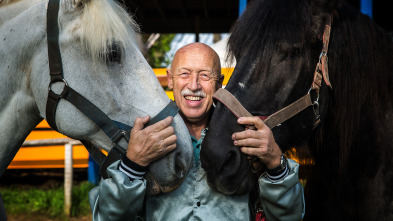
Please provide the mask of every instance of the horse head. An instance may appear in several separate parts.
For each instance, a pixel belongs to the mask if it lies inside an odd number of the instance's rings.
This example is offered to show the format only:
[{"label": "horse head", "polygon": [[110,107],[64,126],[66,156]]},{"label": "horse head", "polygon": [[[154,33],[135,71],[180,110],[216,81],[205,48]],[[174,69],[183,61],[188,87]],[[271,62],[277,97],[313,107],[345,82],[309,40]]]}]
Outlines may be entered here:
[{"label": "horse head", "polygon": [[[138,26],[122,7],[112,0],[60,0],[59,4],[58,19],[58,42],[61,58],[63,79],[50,83],[49,90],[60,95],[66,84],[96,106],[111,119],[126,125],[132,125],[136,118],[148,115],[152,118],[165,108],[170,101],[139,49],[137,32]],[[1,145],[1,173],[3,173],[25,138],[41,119],[48,115],[46,107],[48,97],[49,73],[46,26],[48,1],[30,1],[26,0],[0,7],[0,13],[7,13],[7,9],[20,12],[4,22],[0,21],[2,48],[0,52],[2,59],[0,68],[2,88],[12,89],[7,94],[2,93],[1,106],[8,106],[2,113],[2,126],[0,138],[5,145]],[[177,113],[172,124],[177,136],[177,148],[165,157],[151,164],[147,176],[149,188],[148,192],[152,194],[171,191],[180,185],[192,164],[192,147],[187,129],[181,117]],[[114,143],[97,124],[66,99],[59,99],[53,118],[58,131],[74,139],[83,140],[109,152]],[[3,121],[7,115],[13,120]],[[8,134],[6,128],[12,128]],[[125,143],[122,148],[128,148]]]},{"label": "horse head", "polygon": [[[267,117],[286,107],[310,92],[311,105],[305,108],[294,116],[277,125],[270,125],[276,141],[283,152],[293,146],[302,144],[311,133],[315,124],[319,117],[323,118],[329,96],[329,90],[324,80],[318,94],[311,88],[314,72],[323,46],[322,41],[324,30],[324,23],[333,10],[327,3],[320,0],[318,6],[302,1],[253,1],[234,25],[228,44],[229,49],[236,59],[237,64],[226,88],[253,116]],[[202,165],[206,171],[208,181],[211,187],[226,194],[245,194],[255,182],[255,177],[251,171],[250,164],[245,155],[241,153],[238,147],[234,146],[231,136],[234,132],[241,131],[245,129],[242,125],[237,124],[237,118],[222,102],[217,102],[201,152]]]}]

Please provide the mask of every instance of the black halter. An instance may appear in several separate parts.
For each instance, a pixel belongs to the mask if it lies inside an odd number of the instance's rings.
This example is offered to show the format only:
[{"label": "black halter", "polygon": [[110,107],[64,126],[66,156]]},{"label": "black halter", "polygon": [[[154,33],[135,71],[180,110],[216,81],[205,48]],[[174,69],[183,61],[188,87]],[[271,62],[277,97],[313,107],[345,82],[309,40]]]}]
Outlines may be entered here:
[{"label": "black halter", "polygon": [[[48,91],[48,96],[46,108],[46,119],[48,123],[54,130],[58,131],[56,124],[55,118],[57,106],[60,99],[64,99],[71,103],[100,127],[111,140],[113,144],[111,151],[106,156],[96,147],[85,141],[81,141],[94,159],[100,166],[100,172],[102,177],[107,178],[106,169],[110,164],[119,159],[124,155],[127,147],[124,148],[119,145],[119,141],[123,139],[128,143],[129,141],[129,134],[132,128],[131,126],[112,120],[96,106],[69,86],[63,75],[61,55],[59,45],[59,29],[58,24],[59,0],[49,0],[47,12],[47,32],[48,54],[50,74],[50,81]],[[163,119],[168,116],[174,116],[178,113],[179,109],[172,100],[168,105],[145,126],[153,124]],[[59,95],[52,91],[52,84],[57,82],[61,82],[65,84],[63,90]]]}]

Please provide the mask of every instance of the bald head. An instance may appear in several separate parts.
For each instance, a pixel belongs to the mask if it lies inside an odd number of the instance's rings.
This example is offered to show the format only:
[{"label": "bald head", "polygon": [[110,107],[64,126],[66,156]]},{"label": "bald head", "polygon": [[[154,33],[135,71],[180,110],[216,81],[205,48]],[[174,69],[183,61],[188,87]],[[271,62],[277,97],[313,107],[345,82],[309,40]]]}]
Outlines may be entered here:
[{"label": "bald head", "polygon": [[224,77],[221,73],[220,59],[215,51],[207,45],[200,43],[193,43],[180,48],[175,55],[171,67],[167,70],[168,88],[172,90],[175,102],[180,109],[180,113],[186,123],[187,126],[191,135],[199,139],[201,135],[201,130],[207,127],[209,118],[209,114],[213,104],[213,96],[216,90],[221,87]]},{"label": "bald head", "polygon": [[172,70],[178,66],[180,60],[184,57],[190,54],[192,54],[200,56],[205,56],[205,57],[213,62],[213,71],[214,77],[217,81],[220,79],[221,73],[221,69],[220,60],[218,55],[212,48],[205,44],[196,42],[197,43],[192,43],[184,46],[179,49],[178,50],[175,54],[171,65],[171,70]]}]

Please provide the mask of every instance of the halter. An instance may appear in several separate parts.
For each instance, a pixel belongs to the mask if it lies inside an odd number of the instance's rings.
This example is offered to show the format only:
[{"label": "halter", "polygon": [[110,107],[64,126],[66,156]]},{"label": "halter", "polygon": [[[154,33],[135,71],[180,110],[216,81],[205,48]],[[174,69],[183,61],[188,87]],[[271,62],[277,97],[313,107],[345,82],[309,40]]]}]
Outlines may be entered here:
[{"label": "halter", "polygon": [[[320,123],[319,106],[318,99],[319,101],[319,94],[321,83],[323,78],[326,84],[326,85],[332,89],[332,86],[329,79],[328,70],[328,59],[327,54],[329,42],[331,27],[331,17],[327,16],[325,27],[323,35],[323,47],[317,64],[314,73],[313,83],[312,83],[311,87],[306,95],[294,102],[269,116],[259,116],[270,129],[278,126],[285,121],[293,117],[308,107],[313,105],[316,118],[315,116],[314,128]],[[242,117],[248,117],[252,116],[231,93],[224,89],[220,87],[215,93],[212,97],[216,99],[226,106],[237,118]],[[311,91],[315,91],[317,96],[316,100],[312,101],[310,93]]]},{"label": "halter", "polygon": [[[111,120],[107,115],[91,102],[69,86],[63,75],[61,55],[59,45],[59,29],[58,24],[59,2],[61,0],[49,0],[47,12],[47,31],[48,53],[50,76],[50,81],[48,91],[48,97],[46,107],[46,119],[48,123],[54,130],[58,131],[55,119],[56,111],[60,99],[64,99],[72,104],[95,123],[100,128],[104,131],[107,136],[111,139],[113,146],[107,156],[100,151],[100,149],[92,145],[86,141],[82,141],[82,142],[93,158],[100,166],[100,172],[102,177],[107,178],[106,168],[113,162],[122,158],[126,153],[126,149],[119,145],[120,141],[123,140],[128,143],[130,138],[129,135],[132,127],[123,123]],[[171,99],[170,103],[145,125],[146,126],[151,125],[169,116],[174,116],[178,113],[179,109]],[[59,95],[52,91],[52,85],[59,82],[64,84],[63,90]]]}]

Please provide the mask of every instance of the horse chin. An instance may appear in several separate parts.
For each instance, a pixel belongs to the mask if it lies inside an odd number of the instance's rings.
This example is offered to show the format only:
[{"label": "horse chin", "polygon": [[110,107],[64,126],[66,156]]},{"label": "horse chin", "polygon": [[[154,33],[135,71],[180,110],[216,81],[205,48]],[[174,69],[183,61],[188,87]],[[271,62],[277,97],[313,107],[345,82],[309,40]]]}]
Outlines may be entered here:
[{"label": "horse chin", "polygon": [[146,186],[146,194],[149,195],[157,195],[161,193],[164,193],[171,192],[179,187],[183,180],[182,180],[176,185],[173,184],[171,185],[162,186],[158,184],[158,183],[149,170],[145,175],[144,177],[146,180],[147,185]]},{"label": "horse chin", "polygon": [[244,178],[240,185],[235,186],[231,186],[215,185],[211,183],[208,180],[208,185],[213,189],[216,191],[221,193],[225,195],[243,195],[249,192],[251,187],[253,177],[251,173],[249,173],[245,179]]}]

